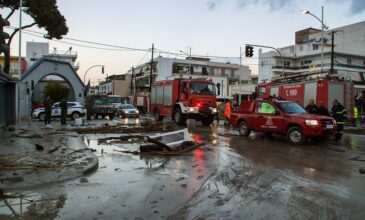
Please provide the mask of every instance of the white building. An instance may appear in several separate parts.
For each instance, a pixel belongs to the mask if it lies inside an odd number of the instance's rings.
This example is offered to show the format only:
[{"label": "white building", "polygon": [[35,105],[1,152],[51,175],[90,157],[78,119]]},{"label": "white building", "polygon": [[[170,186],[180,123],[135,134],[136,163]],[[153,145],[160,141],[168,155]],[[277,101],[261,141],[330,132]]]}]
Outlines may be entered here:
[{"label": "white building", "polygon": [[[214,62],[207,58],[193,57],[189,57],[186,59],[180,59],[161,57],[161,56],[154,59],[152,71],[153,73],[153,81],[158,81],[191,75],[193,78],[202,77],[211,78],[215,84],[223,85],[223,89],[218,98],[225,98],[230,97],[229,91],[229,85],[233,85],[241,80],[244,83],[250,81],[251,71],[248,66],[241,66],[237,64]],[[134,68],[134,73],[136,77],[136,92],[140,94],[149,92],[149,82],[151,67],[151,63],[145,63]],[[132,69],[127,73],[132,75]]]},{"label": "white building", "polygon": [[324,31],[323,62],[323,68],[321,68],[321,30],[311,28],[299,31],[295,33],[295,45],[277,49],[281,52],[283,59],[276,51],[263,52],[259,49],[259,82],[266,81],[270,81],[276,77],[284,75],[288,76],[294,74],[314,74],[314,76],[325,75],[331,72],[331,60],[332,54],[331,49],[332,31],[335,31],[334,37],[333,70],[333,74],[341,78],[351,78],[357,84],[355,88],[365,88],[361,83],[365,84],[365,21],[357,23]]},{"label": "white building", "polygon": [[69,62],[74,68],[76,72],[79,68],[79,64],[75,62],[77,58],[77,53],[76,51],[72,51],[72,47],[70,47],[67,51],[63,50],[58,50],[57,48],[53,48],[53,51],[49,51],[49,45],[48,43],[40,42],[27,42],[26,45],[26,55],[27,69],[31,66],[39,59],[43,57],[44,57],[60,61],[64,61]]}]

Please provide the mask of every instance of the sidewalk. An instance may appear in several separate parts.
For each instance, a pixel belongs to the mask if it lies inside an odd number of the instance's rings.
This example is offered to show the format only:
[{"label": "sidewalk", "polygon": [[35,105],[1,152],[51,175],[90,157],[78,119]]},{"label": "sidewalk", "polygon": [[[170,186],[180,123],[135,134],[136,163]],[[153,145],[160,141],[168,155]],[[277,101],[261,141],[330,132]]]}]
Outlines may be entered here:
[{"label": "sidewalk", "polygon": [[55,126],[51,129],[46,129],[43,123],[38,121],[33,121],[29,123],[26,122],[16,126],[15,131],[7,131],[0,135],[0,189],[10,189],[35,186],[37,185],[51,183],[79,177],[97,168],[98,164],[98,159],[86,146],[77,133],[69,131],[64,131],[64,129],[70,128],[70,125],[60,125],[60,121],[53,121],[52,125]]}]

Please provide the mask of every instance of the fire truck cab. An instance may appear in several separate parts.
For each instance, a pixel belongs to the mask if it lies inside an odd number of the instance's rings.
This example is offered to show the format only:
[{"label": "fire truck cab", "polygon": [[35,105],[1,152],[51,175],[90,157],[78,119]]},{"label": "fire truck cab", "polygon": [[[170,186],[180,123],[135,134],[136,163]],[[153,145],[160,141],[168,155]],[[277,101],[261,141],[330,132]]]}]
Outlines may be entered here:
[{"label": "fire truck cab", "polygon": [[215,86],[211,80],[203,79],[185,79],[179,78],[179,79],[159,81],[154,83],[152,86],[150,112],[154,114],[155,121],[161,121],[165,117],[171,117],[176,124],[184,125],[187,119],[194,119],[197,121],[201,121],[203,125],[210,125],[216,116],[217,112]]}]

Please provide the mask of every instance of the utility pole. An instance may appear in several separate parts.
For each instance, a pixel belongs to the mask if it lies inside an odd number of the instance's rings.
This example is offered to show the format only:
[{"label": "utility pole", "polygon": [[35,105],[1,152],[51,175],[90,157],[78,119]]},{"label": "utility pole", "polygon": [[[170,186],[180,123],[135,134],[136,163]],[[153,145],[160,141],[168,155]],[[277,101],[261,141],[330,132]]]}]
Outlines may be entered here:
[{"label": "utility pole", "polygon": [[150,66],[151,64],[150,75],[150,81],[149,79],[150,83],[149,81],[150,87],[150,93],[152,92],[152,88],[153,72],[153,67],[154,51],[154,44],[152,44],[152,51],[151,62]]},{"label": "utility pole", "polygon": [[330,75],[333,75],[334,73],[334,39],[335,31],[331,31],[331,38],[332,36],[331,43],[331,62],[330,71]]},{"label": "utility pole", "polygon": [[239,98],[238,102],[241,103],[241,95],[242,97],[241,90],[241,73],[242,57],[242,47],[240,47],[240,51],[239,64]]}]

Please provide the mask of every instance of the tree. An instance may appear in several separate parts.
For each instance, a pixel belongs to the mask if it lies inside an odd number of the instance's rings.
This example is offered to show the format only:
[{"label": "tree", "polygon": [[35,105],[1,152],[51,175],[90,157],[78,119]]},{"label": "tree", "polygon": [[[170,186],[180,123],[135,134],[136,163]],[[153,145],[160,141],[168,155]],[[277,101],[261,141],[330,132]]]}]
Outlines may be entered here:
[{"label": "tree", "polygon": [[[29,15],[33,19],[32,23],[22,26],[21,29],[29,28],[36,25],[40,28],[44,28],[47,32],[45,36],[46,38],[51,39],[55,38],[60,40],[64,34],[65,36],[68,32],[68,29],[65,18],[60,12],[56,4],[58,0],[23,0],[23,12]],[[13,15],[15,11],[19,10],[20,6],[19,4],[19,0],[2,0],[0,3],[0,8],[6,8],[10,9],[10,13],[6,17],[7,20]],[[9,74],[10,56],[10,50],[5,55],[4,72]],[[9,48],[13,38],[20,28],[15,28],[11,34],[7,44]]]},{"label": "tree", "polygon": [[49,82],[48,82],[43,91],[43,94],[44,92],[45,96],[49,96],[52,100],[54,102],[60,102],[63,98],[67,98],[68,96],[69,91],[69,87],[68,87],[64,85],[59,82],[55,81],[51,81]]}]

